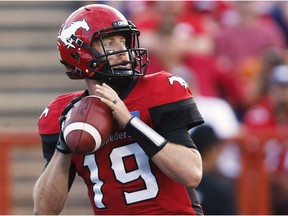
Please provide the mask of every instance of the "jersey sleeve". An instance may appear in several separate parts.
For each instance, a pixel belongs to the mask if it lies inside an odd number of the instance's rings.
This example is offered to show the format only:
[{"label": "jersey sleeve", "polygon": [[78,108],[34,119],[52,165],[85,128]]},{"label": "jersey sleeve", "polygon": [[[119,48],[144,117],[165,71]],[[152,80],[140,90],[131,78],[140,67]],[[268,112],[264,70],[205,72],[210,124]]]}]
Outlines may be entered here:
[{"label": "jersey sleeve", "polygon": [[50,103],[45,109],[41,115],[38,122],[38,126],[39,134],[55,134],[59,133],[60,128],[59,121],[59,117],[60,117],[63,110],[71,101],[71,100],[84,94],[87,94],[83,91],[76,91],[78,92],[73,92],[65,94],[59,96]]},{"label": "jersey sleeve", "polygon": [[152,92],[153,104],[149,109],[151,119],[154,129],[159,132],[163,132],[183,127],[185,127],[188,129],[204,123],[204,120],[198,109],[198,108],[192,96],[192,93],[187,83],[180,77],[167,73],[161,73],[161,75],[154,79],[156,83],[152,84],[155,86]]},{"label": "jersey sleeve", "polygon": [[55,134],[59,133],[60,128],[58,120],[61,114],[62,109],[61,111],[59,108],[59,107],[57,99],[56,99],[50,103],[45,109],[41,115],[38,122],[38,126],[39,134]]},{"label": "jersey sleeve", "polygon": [[155,100],[153,104],[157,105],[149,108],[149,112],[153,127],[156,131],[162,135],[167,139],[172,142],[185,145],[185,146],[190,147],[196,148],[188,132],[189,129],[196,126],[204,123],[204,120],[198,109],[198,108],[192,96],[192,93],[186,82],[181,78],[168,73],[164,73],[156,80],[156,84],[157,88],[153,92]]},{"label": "jersey sleeve", "polygon": [[41,135],[42,147],[43,155],[47,162],[51,162],[50,161],[55,151],[56,144],[58,140],[59,136],[59,134],[51,134],[47,135]]},{"label": "jersey sleeve", "polygon": [[171,103],[154,107],[149,110],[152,122],[154,129],[159,132],[163,132],[179,128],[184,127],[188,130],[205,122],[199,111],[193,98],[188,98],[186,99]]},{"label": "jersey sleeve", "polygon": [[41,115],[38,122],[38,130],[41,137],[43,154],[44,158],[49,162],[52,157],[54,153],[56,144],[58,140],[60,130],[59,117],[60,117],[63,110],[72,99],[79,96],[84,92],[82,91],[60,95],[50,103],[45,109]]},{"label": "jersey sleeve", "polygon": [[188,133],[189,128],[205,123],[193,99],[191,98],[169,104],[163,105],[156,107],[150,109],[150,115],[154,129],[168,140],[174,143],[181,144],[187,147],[198,149]]},{"label": "jersey sleeve", "polygon": [[[77,91],[79,92],[74,92],[62,95],[59,96],[48,105],[43,112],[40,117],[38,123],[38,130],[41,137],[43,155],[47,162],[46,166],[50,161],[55,151],[55,149],[59,136],[60,129],[59,118],[61,115],[63,110],[72,99],[79,96],[83,94],[83,91]],[[70,169],[69,176],[68,189],[70,190],[71,187],[75,178],[76,172],[75,167],[73,161],[72,161]]]}]

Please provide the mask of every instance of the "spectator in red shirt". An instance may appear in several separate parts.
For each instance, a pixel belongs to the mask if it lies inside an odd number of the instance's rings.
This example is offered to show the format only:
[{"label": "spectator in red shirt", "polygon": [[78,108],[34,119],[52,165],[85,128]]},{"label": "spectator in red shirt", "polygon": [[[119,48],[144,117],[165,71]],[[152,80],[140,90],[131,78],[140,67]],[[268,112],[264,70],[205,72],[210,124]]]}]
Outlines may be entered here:
[{"label": "spectator in red shirt", "polygon": [[[269,79],[268,92],[261,102],[248,110],[244,118],[244,125],[249,129],[253,129],[257,128],[262,129],[288,128],[288,64],[277,66],[272,70]],[[270,173],[272,199],[271,200],[273,214],[288,214],[288,172],[288,150],[287,141],[278,141],[275,139],[267,141],[262,148],[265,150],[265,159],[267,171]]]},{"label": "spectator in red shirt", "polygon": [[255,128],[256,127],[264,128],[265,127],[288,127],[288,65],[279,65],[274,68],[271,72],[270,81],[267,95],[265,95],[260,103],[252,107],[245,115],[244,122],[246,126]]}]

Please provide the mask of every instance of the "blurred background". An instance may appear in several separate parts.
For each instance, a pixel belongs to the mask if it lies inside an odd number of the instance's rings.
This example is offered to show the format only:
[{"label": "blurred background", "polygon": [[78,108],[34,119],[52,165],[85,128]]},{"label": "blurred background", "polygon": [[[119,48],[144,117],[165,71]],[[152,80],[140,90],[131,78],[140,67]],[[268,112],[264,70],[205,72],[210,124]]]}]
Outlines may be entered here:
[{"label": "blurred background", "polygon": [[[204,170],[203,179],[197,191],[205,213],[217,215],[230,214],[288,214],[288,81],[288,3],[283,1],[121,1],[20,1],[14,2],[0,1],[0,147],[0,214],[32,214],[33,207],[32,194],[33,186],[43,169],[45,162],[42,156],[40,139],[37,133],[37,121],[44,109],[58,94],[85,88],[84,81],[69,80],[64,71],[64,67],[60,64],[56,43],[58,31],[63,22],[73,11],[81,6],[92,3],[104,3],[118,8],[126,17],[134,22],[141,32],[141,45],[149,50],[150,65],[147,74],[165,70],[182,77],[188,82],[200,110],[206,122],[204,126],[191,130],[191,135],[202,154]],[[82,180],[77,178],[73,187],[63,214],[92,214]]]}]

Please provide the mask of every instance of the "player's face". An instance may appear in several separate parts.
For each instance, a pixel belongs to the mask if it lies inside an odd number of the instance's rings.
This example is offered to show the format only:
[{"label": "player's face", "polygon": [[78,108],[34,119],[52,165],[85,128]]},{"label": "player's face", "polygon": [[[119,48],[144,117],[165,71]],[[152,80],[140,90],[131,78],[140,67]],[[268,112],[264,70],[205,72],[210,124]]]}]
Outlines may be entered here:
[{"label": "player's face", "polygon": [[[99,40],[95,40],[91,46],[95,49],[103,56],[104,52],[107,54],[111,54],[115,52],[121,51],[125,51],[124,52],[116,53],[118,54],[109,55],[108,58],[110,65],[116,65],[120,63],[124,63],[129,61],[129,57],[126,46],[126,39],[124,36],[116,35],[115,36],[111,36],[104,38],[102,38],[102,42],[105,50],[106,51],[104,51],[100,41]],[[127,65],[121,65],[115,66],[112,68],[129,68],[130,66],[128,63]]]}]

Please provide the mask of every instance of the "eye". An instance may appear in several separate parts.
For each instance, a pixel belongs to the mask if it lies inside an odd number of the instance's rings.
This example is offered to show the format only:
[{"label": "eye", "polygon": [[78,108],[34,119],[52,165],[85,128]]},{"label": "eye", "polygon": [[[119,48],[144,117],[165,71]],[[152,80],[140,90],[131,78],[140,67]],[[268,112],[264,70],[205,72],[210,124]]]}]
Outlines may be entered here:
[{"label": "eye", "polygon": [[105,48],[109,48],[113,46],[113,42],[111,41],[105,41],[107,42],[103,42],[105,43],[103,44]]},{"label": "eye", "polygon": [[125,37],[121,37],[120,40],[121,45],[122,45],[127,48],[127,42]]},{"label": "eye", "polygon": [[126,45],[126,41],[125,38],[120,41],[122,45]]}]

